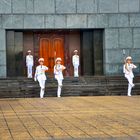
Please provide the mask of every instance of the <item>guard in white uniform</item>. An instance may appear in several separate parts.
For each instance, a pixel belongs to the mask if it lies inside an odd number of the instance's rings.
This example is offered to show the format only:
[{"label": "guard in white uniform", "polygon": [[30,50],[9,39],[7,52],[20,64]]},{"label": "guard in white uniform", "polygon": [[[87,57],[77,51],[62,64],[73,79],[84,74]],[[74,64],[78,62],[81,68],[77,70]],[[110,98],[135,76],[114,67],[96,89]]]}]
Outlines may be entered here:
[{"label": "guard in white uniform", "polygon": [[66,70],[66,67],[62,65],[61,64],[62,59],[58,57],[55,62],[54,71],[55,78],[58,82],[57,96],[57,97],[61,97],[61,96],[62,82],[64,78],[63,77],[63,73],[62,73],[65,68]]},{"label": "guard in white uniform", "polygon": [[72,58],[72,62],[74,69],[74,77],[79,77],[78,70],[79,64],[79,60],[78,51],[76,50],[74,50],[74,54]]},{"label": "guard in white uniform", "polygon": [[33,60],[33,56],[31,54],[31,50],[28,50],[28,55],[26,57],[26,62],[27,72],[27,76],[28,78],[32,78],[32,69],[34,61]]},{"label": "guard in white uniform", "polygon": [[131,91],[134,86],[133,80],[134,76],[133,71],[134,68],[137,68],[137,66],[135,66],[132,62],[132,57],[130,56],[128,56],[125,61],[125,63],[123,67],[123,71],[125,75],[125,77],[128,81],[128,91],[127,95],[130,96],[131,96]]},{"label": "guard in white uniform", "polygon": [[40,98],[43,98],[44,97],[45,87],[45,82],[47,78],[46,79],[45,71],[49,70],[47,69],[49,68],[43,65],[44,61],[43,57],[42,59],[41,57],[38,61],[40,65],[36,67],[36,69],[34,79],[35,81],[38,80],[40,87]]}]

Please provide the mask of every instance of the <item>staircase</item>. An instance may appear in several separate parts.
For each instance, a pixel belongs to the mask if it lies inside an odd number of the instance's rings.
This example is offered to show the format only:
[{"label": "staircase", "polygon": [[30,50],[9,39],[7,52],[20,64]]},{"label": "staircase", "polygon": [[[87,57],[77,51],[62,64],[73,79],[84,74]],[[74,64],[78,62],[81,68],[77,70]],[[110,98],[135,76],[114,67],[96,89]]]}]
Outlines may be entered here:
[{"label": "staircase", "polygon": [[[126,79],[122,76],[85,76],[83,77],[78,78],[80,79],[76,79],[72,77],[65,77],[64,82],[63,80],[62,96],[95,96],[114,95],[126,95],[127,91],[127,86],[128,84]],[[39,97],[39,94],[40,88],[38,84],[38,82],[34,82],[33,79],[28,79],[24,77],[19,77],[17,78],[12,78],[0,79],[0,98],[22,98],[35,97]],[[46,83],[46,91],[45,96],[50,97],[54,97],[56,96],[57,88],[57,81],[53,78],[48,78],[47,82]],[[138,76],[137,76],[134,81],[135,85],[136,85],[134,89],[132,91],[132,95],[140,95],[140,85],[139,81],[140,77]]]}]

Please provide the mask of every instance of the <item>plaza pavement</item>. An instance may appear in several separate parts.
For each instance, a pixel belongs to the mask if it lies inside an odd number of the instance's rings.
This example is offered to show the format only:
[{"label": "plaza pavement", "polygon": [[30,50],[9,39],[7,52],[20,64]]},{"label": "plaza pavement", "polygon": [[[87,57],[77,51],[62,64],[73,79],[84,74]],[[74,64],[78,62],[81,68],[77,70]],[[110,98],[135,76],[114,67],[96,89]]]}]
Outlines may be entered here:
[{"label": "plaza pavement", "polygon": [[7,98],[3,99],[0,99],[0,140],[54,140],[52,139],[67,140],[75,139],[82,140],[140,140],[140,96],[134,96],[130,97],[124,96],[89,96],[87,97],[64,97],[60,98],[54,97],[50,97],[42,99],[38,98],[24,98],[11,99]]}]

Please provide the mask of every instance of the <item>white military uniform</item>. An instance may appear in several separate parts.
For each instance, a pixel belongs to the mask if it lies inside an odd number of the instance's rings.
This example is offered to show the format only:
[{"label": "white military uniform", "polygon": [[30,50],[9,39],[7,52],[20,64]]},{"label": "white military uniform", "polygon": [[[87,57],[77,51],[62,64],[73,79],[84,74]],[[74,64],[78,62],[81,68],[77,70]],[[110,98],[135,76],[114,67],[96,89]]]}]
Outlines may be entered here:
[{"label": "white military uniform", "polygon": [[26,60],[27,72],[27,76],[28,78],[32,78],[32,72],[33,62],[34,64],[33,60],[33,56],[32,55],[28,55],[26,56]]},{"label": "white military uniform", "polygon": [[73,65],[74,69],[74,77],[79,77],[78,71],[79,63],[79,56],[77,55],[73,55],[72,60]]},{"label": "white military uniform", "polygon": [[57,96],[57,97],[61,97],[61,93],[62,83],[63,79],[64,79],[62,71],[64,71],[62,70],[66,68],[62,65],[56,64],[54,67],[54,72],[55,78],[58,82]]},{"label": "white military uniform", "polygon": [[125,75],[125,77],[128,81],[128,91],[127,95],[130,96],[131,96],[131,91],[134,86],[133,80],[134,76],[133,72],[133,68],[137,68],[138,67],[133,64],[131,64],[125,63],[127,64],[123,66],[123,71]]},{"label": "white military uniform", "polygon": [[45,87],[45,82],[47,78],[46,79],[45,71],[48,70],[48,67],[47,67],[43,65],[40,65],[36,67],[35,75],[34,79],[35,81],[38,80],[40,87],[40,98],[43,98],[44,97]]}]

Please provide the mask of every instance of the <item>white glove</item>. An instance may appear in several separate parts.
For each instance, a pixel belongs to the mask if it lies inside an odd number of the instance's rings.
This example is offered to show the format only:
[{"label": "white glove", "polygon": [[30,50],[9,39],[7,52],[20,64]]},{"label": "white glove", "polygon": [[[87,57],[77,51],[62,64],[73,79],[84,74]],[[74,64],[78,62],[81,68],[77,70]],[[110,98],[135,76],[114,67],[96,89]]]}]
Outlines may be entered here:
[{"label": "white glove", "polygon": [[34,77],[34,81],[37,81],[36,77]]}]

